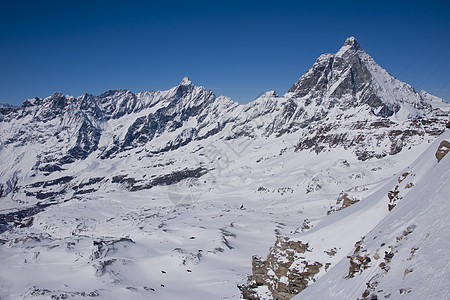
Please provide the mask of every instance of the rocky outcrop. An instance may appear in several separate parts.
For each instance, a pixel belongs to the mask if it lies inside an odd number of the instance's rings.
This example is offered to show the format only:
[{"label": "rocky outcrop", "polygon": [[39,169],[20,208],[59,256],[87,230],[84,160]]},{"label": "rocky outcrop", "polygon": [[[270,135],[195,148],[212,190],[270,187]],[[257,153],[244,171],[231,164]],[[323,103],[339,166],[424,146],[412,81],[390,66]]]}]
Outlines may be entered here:
[{"label": "rocky outcrop", "polygon": [[123,237],[119,239],[110,239],[94,240],[92,253],[89,259],[94,262],[93,266],[95,269],[95,274],[98,276],[102,276],[108,273],[115,273],[112,271],[108,271],[109,267],[116,263],[125,263],[127,260],[120,257],[115,257],[115,253],[121,248],[126,248],[128,243],[135,243],[133,240],[127,237]]},{"label": "rocky outcrop", "polygon": [[39,213],[48,207],[55,204],[46,204],[38,203],[31,207],[16,211],[4,214],[0,214],[0,234],[12,228],[17,227],[23,228],[26,227],[30,227],[34,222],[33,216]]},{"label": "rocky outcrop", "polygon": [[257,256],[252,256],[252,274],[248,279],[247,283],[238,286],[242,293],[243,299],[261,299],[257,292],[259,286],[264,286],[268,288],[272,294],[274,299],[285,300],[290,299],[308,286],[312,282],[316,281],[316,276],[323,268],[327,266],[326,262],[310,261],[305,258],[305,253],[311,251],[309,245],[300,241],[295,241],[291,240],[287,237],[278,236],[276,241],[265,260]]},{"label": "rocky outcrop", "polygon": [[348,207],[360,201],[360,199],[352,197],[346,192],[341,192],[337,200],[335,205],[331,206],[327,213],[328,214],[330,214],[334,212],[339,211]]},{"label": "rocky outcrop", "polygon": [[178,171],[175,171],[169,174],[158,176],[150,180],[138,179],[132,178],[125,174],[113,176],[111,182],[117,184],[119,184],[130,191],[137,191],[141,190],[150,189],[156,186],[163,186],[170,185],[178,183],[183,180],[193,178],[199,178],[208,172],[205,168],[200,167],[195,169],[186,169]]},{"label": "rocky outcrop", "polygon": [[[379,158],[400,153],[405,147],[409,147],[413,144],[418,144],[426,138],[430,136],[439,136],[445,129],[445,120],[441,119],[437,119],[431,122],[424,120],[410,120],[400,123],[392,121],[388,119],[381,119],[374,121],[363,121],[359,120],[352,122],[337,119],[339,120],[314,122],[304,129],[298,143],[295,147],[295,151],[309,150],[318,154],[338,147],[346,149],[353,149],[356,156],[359,160],[364,161],[373,158]],[[386,143],[390,147],[385,147]]]},{"label": "rocky outcrop", "polygon": [[445,155],[450,151],[450,142],[449,142],[446,140],[445,140],[441,142],[435,154],[437,160],[438,160],[439,163]]},{"label": "rocky outcrop", "polygon": [[[365,248],[365,236],[354,245],[355,248],[352,254],[346,257],[349,259],[349,266],[348,273],[345,277],[346,280],[359,276],[367,270],[371,269],[372,276],[366,284],[366,288],[359,299],[360,300],[372,300],[382,296],[388,298],[392,295],[385,291],[376,289],[381,279],[389,274],[394,256],[398,253],[398,249],[402,244],[402,240],[407,239],[407,236],[413,233],[417,226],[413,224],[409,226],[389,244],[385,242],[381,243],[379,248],[372,252]],[[407,260],[412,260],[414,257],[414,252],[418,250],[418,248],[411,249],[411,254]],[[404,272],[404,278],[415,269],[406,268]],[[405,292],[400,291],[400,295]],[[373,238],[376,239],[377,235]]]}]

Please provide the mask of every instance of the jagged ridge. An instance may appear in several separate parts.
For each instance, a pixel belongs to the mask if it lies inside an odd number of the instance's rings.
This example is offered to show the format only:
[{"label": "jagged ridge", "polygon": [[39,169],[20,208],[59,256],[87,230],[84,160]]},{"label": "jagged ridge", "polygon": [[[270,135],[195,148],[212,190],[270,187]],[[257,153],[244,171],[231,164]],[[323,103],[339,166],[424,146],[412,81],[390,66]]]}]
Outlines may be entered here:
[{"label": "jagged ridge", "polygon": [[436,136],[444,130],[448,117],[448,105],[442,100],[422,92],[416,93],[412,87],[397,80],[375,63],[354,38],[350,36],[336,54],[325,54],[319,57],[310,70],[297,81],[286,94],[280,97],[272,90],[249,104],[240,105],[225,97],[217,97],[211,92],[202,87],[197,87],[186,77],[175,87],[166,91],[154,91],[135,93],[125,90],[109,91],[97,96],[86,93],[76,98],[58,93],[44,99],[35,98],[27,100],[20,106],[3,108],[0,112],[3,166],[0,180],[2,197],[18,188],[21,180],[32,182],[35,177],[47,176],[56,172],[70,171],[72,163],[89,158],[103,160],[126,156],[135,151],[154,156],[183,147],[194,141],[201,141],[209,138],[230,140],[277,136],[296,133],[299,139],[295,151],[313,151],[318,153],[335,148],[350,149],[361,160],[397,154],[405,147],[417,146],[428,136]]}]

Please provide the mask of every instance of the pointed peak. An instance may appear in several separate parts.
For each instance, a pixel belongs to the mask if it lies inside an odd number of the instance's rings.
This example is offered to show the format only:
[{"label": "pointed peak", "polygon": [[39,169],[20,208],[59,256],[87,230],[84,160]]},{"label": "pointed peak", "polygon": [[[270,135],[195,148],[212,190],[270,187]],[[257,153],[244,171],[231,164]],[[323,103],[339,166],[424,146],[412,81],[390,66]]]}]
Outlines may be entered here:
[{"label": "pointed peak", "polygon": [[355,37],[352,36],[347,38],[344,44],[339,50],[336,54],[336,56],[340,57],[341,56],[350,53],[354,53],[358,50],[362,50],[362,49],[359,44]]},{"label": "pointed peak", "polygon": [[353,36],[351,36],[347,38],[345,42],[345,45],[352,45],[356,43],[357,45],[358,43],[355,37]]},{"label": "pointed peak", "polygon": [[344,44],[344,46],[350,46],[355,48],[356,49],[360,49],[360,46],[358,42],[354,36],[351,36],[347,38]]},{"label": "pointed peak", "polygon": [[86,99],[94,97],[94,95],[87,93],[89,92],[85,92],[78,98],[82,99]]},{"label": "pointed peak", "polygon": [[188,77],[186,76],[185,76],[180,83],[180,85],[186,86],[188,85],[192,85],[192,83]]},{"label": "pointed peak", "polygon": [[62,94],[64,93],[59,92],[55,92],[50,96],[47,97],[43,100],[46,102],[50,101],[51,102],[64,102],[68,100],[69,100],[70,97],[67,95]]},{"label": "pointed peak", "polygon": [[266,92],[259,97],[262,98],[275,98],[273,97],[277,98],[279,97],[275,90],[271,90],[271,91]]},{"label": "pointed peak", "polygon": [[55,92],[49,97],[52,98],[60,98],[64,97],[63,93],[59,92]]}]

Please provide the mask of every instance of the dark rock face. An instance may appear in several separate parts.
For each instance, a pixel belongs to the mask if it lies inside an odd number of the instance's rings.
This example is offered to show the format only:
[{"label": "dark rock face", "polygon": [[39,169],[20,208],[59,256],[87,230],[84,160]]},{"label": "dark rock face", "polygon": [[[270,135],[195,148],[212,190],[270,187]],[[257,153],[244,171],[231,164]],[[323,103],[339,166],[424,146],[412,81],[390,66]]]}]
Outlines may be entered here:
[{"label": "dark rock face", "polygon": [[53,204],[47,204],[37,203],[36,205],[29,208],[24,209],[5,214],[0,214],[0,234],[14,227],[30,227],[33,223],[33,216],[41,212],[47,207]]},{"label": "dark rock face", "polygon": [[[391,101],[385,101],[380,98],[379,94],[383,93],[373,81],[373,76],[368,66],[373,62],[367,62],[366,53],[362,50],[355,38],[349,38],[339,52],[335,54],[324,54],[319,58],[308,72],[304,75],[287,91],[297,98],[302,98],[306,105],[314,101],[318,104],[321,104],[323,100],[327,99],[326,108],[328,109],[337,106],[344,110],[365,104],[371,108],[372,114],[378,116],[386,118],[391,116],[400,110],[400,105]],[[416,104],[419,107],[428,107],[422,100]],[[412,88],[404,87],[409,89],[413,92]]]},{"label": "dark rock face", "polygon": [[164,185],[168,185],[175,184],[185,179],[192,178],[199,178],[208,172],[207,170],[201,167],[194,169],[187,169],[173,172],[169,174],[159,176],[152,179],[148,181],[141,180],[137,180],[133,178],[130,178],[126,175],[118,175],[113,177],[111,183],[118,183],[124,185],[128,190],[133,191],[137,191],[146,189],[150,189],[156,186]]},{"label": "dark rock face", "polygon": [[121,145],[122,149],[126,149],[135,147],[143,145],[152,140],[155,134],[158,130],[159,124],[153,114],[149,114],[151,115],[141,117],[136,120],[128,129],[127,133],[124,140]]},{"label": "dark rock face", "polygon": [[58,179],[40,182],[36,182],[32,184],[29,185],[29,187],[34,188],[40,187],[45,188],[51,186],[68,183],[74,179],[74,177],[70,176],[63,176],[65,177],[58,178]]},{"label": "dark rock face", "polygon": [[68,150],[68,154],[75,160],[84,159],[88,157],[91,153],[97,149],[98,145],[101,135],[101,130],[95,127],[92,123],[87,120],[84,120],[79,129],[77,138],[75,146]]},{"label": "dark rock face", "polygon": [[72,189],[77,191],[87,186],[90,186],[100,182],[106,178],[102,177],[93,177],[95,178],[90,178],[86,181],[81,183],[80,184],[73,187]]},{"label": "dark rock face", "polygon": [[[317,153],[338,147],[346,149],[355,149],[354,152],[358,159],[364,161],[373,158],[381,158],[387,155],[394,155],[400,153],[404,147],[408,147],[418,139],[422,139],[426,135],[433,136],[437,136],[444,131],[445,121],[437,119],[432,121],[420,119],[415,119],[399,124],[388,119],[383,118],[373,122],[363,121],[358,121],[341,125],[337,122],[318,122],[304,129],[297,145],[294,151],[299,151],[308,150]],[[384,148],[380,145],[386,142],[390,144],[390,148]],[[377,145],[378,147],[371,149],[365,145]]]},{"label": "dark rock face", "polygon": [[95,98],[98,105],[102,110],[105,119],[117,119],[121,117],[134,111],[136,107],[136,96],[128,90],[111,90],[106,92]]}]

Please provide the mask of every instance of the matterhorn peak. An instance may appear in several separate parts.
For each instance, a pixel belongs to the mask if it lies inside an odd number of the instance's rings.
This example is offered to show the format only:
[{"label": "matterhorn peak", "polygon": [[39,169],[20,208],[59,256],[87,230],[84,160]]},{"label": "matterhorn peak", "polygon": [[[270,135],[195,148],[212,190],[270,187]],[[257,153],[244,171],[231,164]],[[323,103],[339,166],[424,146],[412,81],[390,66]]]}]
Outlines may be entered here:
[{"label": "matterhorn peak", "polygon": [[347,38],[344,44],[344,46],[355,46],[357,48],[361,47],[360,46],[358,42],[355,37],[351,36]]},{"label": "matterhorn peak", "polygon": [[187,76],[183,77],[183,78],[180,83],[180,85],[184,86],[191,85],[192,83],[188,77]]},{"label": "matterhorn peak", "polygon": [[336,54],[339,56],[343,55],[345,53],[350,50],[353,52],[353,51],[362,50],[362,49],[359,44],[355,37],[352,36],[347,38],[344,44]]}]

